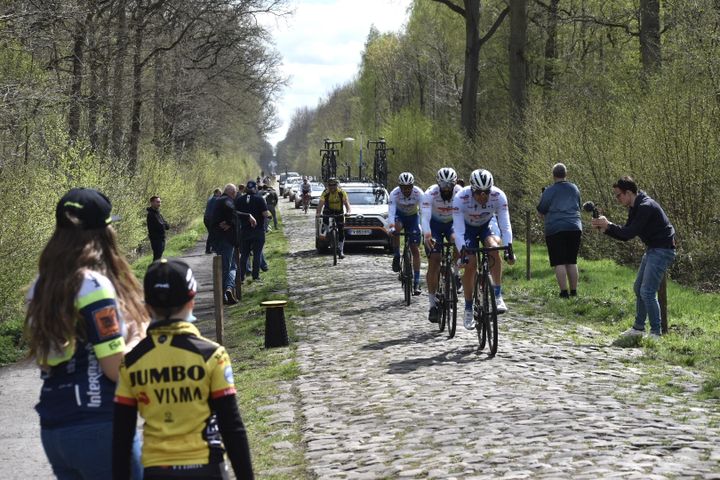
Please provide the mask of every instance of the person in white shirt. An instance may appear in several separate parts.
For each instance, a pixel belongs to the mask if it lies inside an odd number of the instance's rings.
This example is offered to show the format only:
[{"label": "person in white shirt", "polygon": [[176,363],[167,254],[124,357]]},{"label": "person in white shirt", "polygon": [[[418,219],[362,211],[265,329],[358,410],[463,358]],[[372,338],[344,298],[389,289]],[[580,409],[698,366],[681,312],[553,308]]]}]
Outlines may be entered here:
[{"label": "person in white shirt", "polygon": [[[466,263],[463,280],[465,302],[464,325],[468,330],[475,327],[472,309],[473,284],[477,265],[476,254],[480,240],[485,247],[494,247],[502,244],[509,247],[506,259],[510,265],[514,264],[515,258],[512,252],[512,233],[507,198],[504,192],[495,186],[492,174],[485,169],[478,169],[471,172],[470,186],[462,189],[454,198],[453,227],[455,233],[457,249],[463,251]],[[502,267],[498,251],[493,251],[490,255],[490,269],[495,292],[497,309],[498,313],[505,313],[507,309],[502,294]],[[497,216],[497,221],[501,234],[501,238],[490,228],[494,216]]]},{"label": "person in white shirt", "polygon": [[429,309],[428,320],[432,323],[437,323],[439,314],[437,306],[436,292],[438,287],[439,272],[443,245],[443,241],[454,242],[453,225],[453,197],[462,189],[457,183],[457,174],[455,170],[447,166],[438,170],[436,177],[438,183],[428,188],[422,197],[421,208],[422,228],[428,261],[428,269],[426,277],[429,303]]},{"label": "person in white shirt", "polygon": [[422,197],[424,193],[419,187],[414,185],[414,176],[408,172],[402,172],[398,178],[398,187],[392,190],[389,197],[388,220],[394,224],[392,231],[394,235],[394,256],[392,266],[394,272],[400,272],[400,249],[399,232],[404,229],[409,238],[414,275],[413,286],[413,295],[420,295],[420,259],[419,246],[420,240],[419,209]]}]

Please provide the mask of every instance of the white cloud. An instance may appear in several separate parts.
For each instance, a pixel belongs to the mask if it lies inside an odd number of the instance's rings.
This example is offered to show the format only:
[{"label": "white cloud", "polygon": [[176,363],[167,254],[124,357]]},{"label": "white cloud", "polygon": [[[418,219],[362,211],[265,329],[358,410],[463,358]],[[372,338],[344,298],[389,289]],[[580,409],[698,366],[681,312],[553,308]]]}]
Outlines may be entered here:
[{"label": "white cloud", "polygon": [[361,54],[371,26],[375,26],[381,32],[400,31],[407,18],[407,11],[413,0],[297,0],[291,4],[295,12],[292,16],[280,19],[265,17],[262,22],[270,29],[277,48],[283,58],[282,74],[291,78],[289,84],[278,100],[277,104],[278,116],[283,125],[268,139],[273,145],[284,138],[292,115],[296,109],[304,106],[313,107],[335,87],[347,83],[357,74],[361,59]]}]

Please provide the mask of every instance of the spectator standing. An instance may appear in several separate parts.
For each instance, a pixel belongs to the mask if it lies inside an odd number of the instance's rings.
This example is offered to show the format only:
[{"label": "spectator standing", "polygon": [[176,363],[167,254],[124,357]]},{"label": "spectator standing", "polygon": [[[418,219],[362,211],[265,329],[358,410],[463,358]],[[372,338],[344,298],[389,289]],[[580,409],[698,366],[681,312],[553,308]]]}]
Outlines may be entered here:
[{"label": "spectator standing", "polygon": [[161,259],[165,247],[166,231],[170,228],[160,212],[160,207],[162,203],[160,196],[152,196],[150,199],[150,207],[147,208],[147,223],[148,233],[153,253],[153,260]]},{"label": "spectator standing", "polygon": [[215,235],[214,230],[212,227],[214,201],[222,195],[222,191],[217,187],[207,201],[203,221],[208,233],[206,242],[205,253],[209,254],[216,249],[214,247]]},{"label": "spectator standing", "polygon": [[626,336],[638,336],[644,334],[646,318],[650,320],[650,338],[658,338],[662,335],[661,328],[660,309],[657,295],[663,276],[675,258],[675,230],[661,206],[644,192],[639,190],[637,184],[632,177],[624,176],[613,185],[614,195],[619,203],[628,208],[628,218],[624,226],[613,224],[604,215],[592,220],[592,225],[611,237],[625,242],[637,236],[647,247],[641,261],[634,285],[634,292],[636,296],[636,317],[633,326],[621,335]]},{"label": "spectator standing", "polygon": [[[258,195],[258,188],[257,183],[251,180],[246,184],[245,195],[238,197],[235,203],[235,207],[239,213],[247,215],[240,217],[241,229],[241,248],[240,265],[245,266],[251,251],[253,256],[252,269],[252,280],[257,282],[260,278],[259,274],[263,255],[263,249],[265,241],[265,222],[270,214],[266,202],[262,197]],[[241,280],[245,279],[245,269],[241,267]],[[254,218],[258,220],[253,225],[248,218]]]},{"label": "spectator standing", "polygon": [[[39,403],[35,406],[40,418],[42,444],[55,476],[61,479],[111,479],[113,397],[121,361],[125,353],[142,338],[149,319],[143,305],[142,289],[125,258],[119,250],[116,234],[111,224],[111,201],[97,190],[79,188],[70,190],[59,201],[56,208],[56,229],[40,255],[38,276],[29,289],[25,322],[25,332],[30,356],[35,358],[41,370],[42,386]],[[136,473],[140,473],[139,457],[135,456]],[[138,454],[140,443],[136,441],[135,446]]]},{"label": "spectator standing", "polygon": [[215,252],[222,257],[222,274],[223,300],[226,305],[232,305],[238,302],[234,292],[236,271],[235,250],[239,244],[237,228],[237,218],[235,214],[234,202],[237,195],[237,187],[233,184],[227,184],[223,190],[223,194],[215,200],[212,225],[214,230]]},{"label": "spectator standing", "polygon": [[274,229],[277,229],[277,221],[276,208],[279,201],[279,197],[273,188],[266,184],[265,183],[264,188],[267,192],[265,198],[267,205],[269,211],[272,217]]},{"label": "spectator standing", "polygon": [[553,166],[552,172],[554,184],[543,190],[537,209],[544,221],[545,237],[550,264],[554,269],[557,282],[560,289],[560,298],[566,298],[577,295],[578,274],[577,257],[581,242],[582,229],[580,192],[577,186],[567,180],[567,168],[563,163],[558,163]]},{"label": "spectator standing", "polygon": [[[152,321],[148,329],[148,337],[127,355],[120,369],[120,377],[116,391],[113,433],[113,479],[129,479],[131,442],[135,432],[138,410],[145,421],[143,451],[144,476],[146,480],[171,478],[184,479],[228,478],[222,454],[224,445],[237,479],[253,479],[253,474],[247,436],[237,405],[236,392],[230,358],[223,347],[201,336],[194,324],[193,308],[197,284],[190,268],[183,261],[162,259],[150,265],[144,279],[145,302]],[[159,377],[152,380],[156,392],[166,392],[166,400],[147,401],[149,393],[143,380],[149,371],[173,371],[172,378]],[[191,392],[182,401],[167,401],[176,392]]]}]

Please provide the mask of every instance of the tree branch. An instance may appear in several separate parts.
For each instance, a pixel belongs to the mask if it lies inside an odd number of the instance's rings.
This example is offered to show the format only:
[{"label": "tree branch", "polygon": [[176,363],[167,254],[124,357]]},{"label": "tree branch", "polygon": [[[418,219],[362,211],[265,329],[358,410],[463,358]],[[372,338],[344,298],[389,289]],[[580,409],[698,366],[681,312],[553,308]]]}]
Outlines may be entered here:
[{"label": "tree branch", "polygon": [[466,13],[465,9],[454,3],[449,0],[432,0],[434,1],[445,5],[449,7],[450,9],[464,17],[465,17]]},{"label": "tree branch", "polygon": [[507,6],[498,16],[494,23],[488,32],[480,39],[479,44],[481,46],[485,43],[492,37],[504,20],[510,10]]}]

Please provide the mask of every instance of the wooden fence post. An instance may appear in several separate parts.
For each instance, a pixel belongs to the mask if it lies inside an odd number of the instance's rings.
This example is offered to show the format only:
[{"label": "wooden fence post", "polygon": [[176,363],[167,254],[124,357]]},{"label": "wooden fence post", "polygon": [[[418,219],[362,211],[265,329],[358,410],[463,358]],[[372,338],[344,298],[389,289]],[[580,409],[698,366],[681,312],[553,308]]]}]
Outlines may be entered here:
[{"label": "wooden fence post", "polygon": [[223,344],[224,317],[223,304],[222,273],[222,255],[215,255],[213,258],[213,266],[212,264],[213,277],[214,310],[216,325],[216,339],[219,344]]}]

